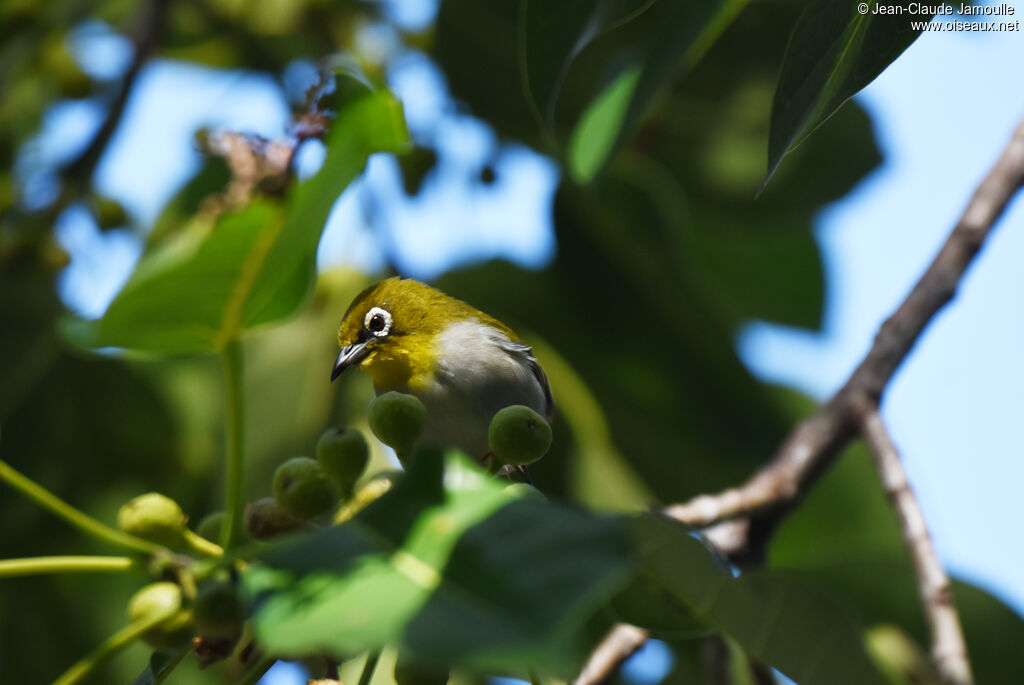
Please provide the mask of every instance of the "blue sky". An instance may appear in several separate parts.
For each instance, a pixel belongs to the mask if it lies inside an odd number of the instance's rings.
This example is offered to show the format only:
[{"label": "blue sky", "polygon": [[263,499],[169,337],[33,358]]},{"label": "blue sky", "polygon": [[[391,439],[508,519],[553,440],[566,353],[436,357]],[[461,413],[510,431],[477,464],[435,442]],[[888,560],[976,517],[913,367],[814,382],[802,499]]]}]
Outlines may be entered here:
[{"label": "blue sky", "polygon": [[[928,33],[857,98],[871,113],[886,162],[845,198],[826,209],[817,220],[816,233],[826,265],[826,321],[821,334],[752,322],[736,341],[742,357],[755,373],[823,399],[838,388],[869,346],[882,320],[900,301],[929,262],[1024,111],[1024,37],[1019,33]],[[1024,288],[1024,205],[1013,204],[965,279],[954,303],[937,318],[894,379],[882,406],[944,561],[955,574],[984,586],[1024,613],[1024,547],[1017,543],[1021,516],[1017,498],[1024,475],[1024,362],[1024,308],[1019,305]],[[499,255],[529,266],[542,266],[555,248],[548,214],[558,171],[551,162],[524,148],[499,142],[483,124],[458,110],[447,96],[443,79],[424,57],[412,53],[399,60],[389,79],[405,103],[413,134],[422,141],[438,142],[444,151],[436,175],[427,179],[424,193],[411,201],[402,194],[394,160],[375,157],[365,177],[340,198],[322,240],[319,261],[322,266],[346,262],[372,269],[381,263],[381,246],[410,274],[428,279],[453,263]],[[285,101],[267,77],[157,61],[143,71],[121,127],[97,170],[97,187],[124,204],[142,224],[149,224],[172,193],[198,166],[192,135],[199,126],[220,126],[278,137],[289,116]],[[57,231],[75,259],[61,281],[68,304],[87,314],[98,315],[126,277],[140,249],[129,231],[99,234],[83,210],[63,215]],[[36,202],[45,202],[50,181],[45,168],[74,154],[96,128],[103,112],[96,103],[78,102],[56,106],[46,117],[41,137],[22,154],[18,167]],[[75,44],[96,76],[115,74],[127,60],[124,43],[96,25],[80,32]],[[471,182],[488,161],[498,169],[498,182],[480,193]],[[318,164],[315,145],[307,151],[307,170]],[[373,226],[363,220],[370,205],[377,208]]]},{"label": "blue sky", "polygon": [[[868,348],[880,324],[906,294],[942,244],[984,174],[995,161],[1024,112],[1020,70],[1024,62],[1024,37],[1019,33],[927,33],[857,98],[871,112],[886,162],[848,196],[822,213],[816,231],[826,264],[826,319],[823,334],[813,334],[753,323],[740,338],[740,350],[748,365],[759,374],[823,398],[838,388]],[[964,280],[954,302],[934,321],[892,382],[882,408],[933,533],[939,553],[954,573],[984,586],[1024,612],[1024,549],[1014,541],[1020,540],[1020,484],[1024,479],[1024,363],[1020,358],[1024,336],[1024,309],[1019,305],[1024,288],[1024,202],[1013,203]]]}]

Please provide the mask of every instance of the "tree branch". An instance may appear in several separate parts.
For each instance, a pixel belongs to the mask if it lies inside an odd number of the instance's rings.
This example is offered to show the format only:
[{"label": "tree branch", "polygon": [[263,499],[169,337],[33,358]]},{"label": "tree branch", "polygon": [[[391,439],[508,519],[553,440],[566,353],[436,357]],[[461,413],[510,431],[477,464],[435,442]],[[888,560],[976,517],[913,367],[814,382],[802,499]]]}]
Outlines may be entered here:
[{"label": "tree branch", "polygon": [[[1024,120],[1017,127],[998,160],[979,185],[960,218],[931,264],[895,312],[882,324],[870,350],[840,390],[792,431],[769,463],[753,474],[745,483],[713,495],[700,495],[684,503],[667,506],[663,512],[692,528],[703,529],[731,519],[735,524],[726,553],[734,563],[761,561],[776,526],[831,465],[844,447],[865,428],[862,424],[863,406],[877,407],[888,382],[938,311],[952,299],[963,275],[1014,194],[1024,185]],[[957,615],[943,613],[939,626],[933,627],[934,653],[936,661],[963,660],[959,666],[967,676],[952,682],[970,683],[970,670],[962,647],[952,647],[955,639],[947,635]],[[606,642],[599,647],[610,674],[640,646],[629,644],[617,654],[610,654]],[[925,600],[934,606],[953,607],[948,591],[945,597]],[[933,591],[921,581],[922,598]]]},{"label": "tree branch", "polygon": [[648,638],[648,633],[642,629],[625,623],[616,624],[593,652],[572,685],[597,685],[608,681],[628,658],[637,652],[646,642]]},{"label": "tree branch", "polygon": [[912,559],[918,583],[918,588],[930,632],[933,658],[943,681],[952,685],[968,685],[973,682],[967,651],[958,615],[953,599],[951,583],[937,556],[920,507],[911,489],[898,452],[890,437],[877,406],[867,405],[861,410],[861,424],[864,437],[872,452],[884,489],[897,516],[903,538]]},{"label": "tree branch", "polygon": [[955,227],[926,271],[894,313],[883,323],[868,353],[840,390],[790,434],[771,461],[743,484],[714,495],[701,495],[685,503],[668,506],[665,513],[692,527],[703,528],[722,520],[744,516],[779,519],[791,508],[859,431],[857,406],[866,400],[877,405],[888,382],[934,316],[953,297],[962,276],[1011,198],[1024,184],[1024,124],[1022,120],[996,163],[978,187]]}]

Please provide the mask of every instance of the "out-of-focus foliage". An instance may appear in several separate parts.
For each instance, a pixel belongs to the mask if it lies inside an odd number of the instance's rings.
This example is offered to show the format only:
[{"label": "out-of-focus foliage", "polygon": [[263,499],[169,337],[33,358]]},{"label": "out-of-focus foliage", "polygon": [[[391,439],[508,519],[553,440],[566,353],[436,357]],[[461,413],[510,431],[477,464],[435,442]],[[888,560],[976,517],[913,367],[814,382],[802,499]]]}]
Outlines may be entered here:
[{"label": "out-of-focus foliage", "polygon": [[752,657],[776,667],[799,683],[829,685],[882,683],[880,676],[864,652],[857,622],[834,597],[795,577],[766,571],[750,571],[734,579],[729,570],[708,555],[703,546],[673,523],[640,518],[635,522],[644,560],[641,577],[675,601],[682,603],[708,623],[732,638]]},{"label": "out-of-focus foliage", "polygon": [[618,584],[631,566],[626,528],[620,520],[592,515],[545,501],[541,496],[518,499],[462,455],[427,451],[417,454],[408,473],[395,488],[351,522],[283,545],[265,555],[250,577],[250,589],[261,604],[254,630],[268,650],[285,656],[324,651],[346,655],[395,644],[424,663],[473,667],[494,672],[522,673],[525,667],[563,670],[568,677],[580,660],[579,627],[610,588]]},{"label": "out-of-focus foliage", "polygon": [[[467,265],[440,278],[442,288],[505,320],[528,338],[548,372],[559,408],[552,452],[531,470],[546,494],[599,509],[634,511],[734,484],[767,458],[807,405],[753,378],[732,350],[738,327],[753,318],[816,329],[822,317],[822,264],[810,227],[823,206],[849,192],[880,160],[866,112],[848,100],[916,37],[884,17],[860,18],[843,2],[610,0],[444,0],[428,29],[404,31],[380,3],[312,0],[92,3],[1,0],[0,16],[0,457],[99,519],[111,522],[124,500],[155,489],[175,498],[194,521],[220,507],[223,392],[218,363],[206,357],[141,362],[119,354],[87,355],[57,333],[67,313],[55,293],[56,277],[66,260],[54,237],[55,222],[68,207],[85,206],[104,229],[136,221],[92,188],[93,172],[119,122],[113,117],[83,149],[65,151],[48,170],[30,142],[51,106],[85,98],[114,113],[124,103],[126,78],[90,78],[74,58],[74,35],[86,22],[103,21],[135,45],[129,78],[148,56],[281,75],[295,59],[351,66],[361,82],[378,84],[402,50],[419,49],[439,66],[460,108],[485,122],[503,142],[520,142],[560,162],[562,173],[551,214],[558,250],[539,272],[500,262]],[[692,682],[702,672],[705,636],[723,634],[737,682],[749,681],[749,662],[764,662],[806,683],[874,682],[882,678],[861,646],[862,628],[894,625],[919,646],[927,642],[910,568],[893,521],[864,455],[854,448],[788,520],[771,547],[769,568],[733,579],[700,544],[666,523],[578,511],[572,504],[513,498],[464,463],[398,487],[348,524],[271,547],[245,582],[260,593],[255,632],[276,655],[323,647],[348,652],[388,644],[473,668],[522,675],[529,664],[566,677],[611,622],[627,617],[666,640],[677,661],[666,682]],[[368,379],[349,374],[329,385],[336,323],[351,297],[380,275],[331,270],[312,282],[314,250],[331,206],[373,152],[405,149],[398,105],[384,87],[361,97],[342,87],[331,97],[327,160],[318,175],[212,219],[204,201],[223,192],[232,175],[212,156],[166,207],[154,227],[134,226],[148,252],[103,319],[71,325],[76,342],[165,356],[214,350],[244,332],[248,502],[269,494],[271,472],[288,456],[311,455],[317,434],[328,424],[365,427]],[[74,576],[0,580],[0,682],[46,682],[124,623],[127,598],[148,578]],[[962,583],[956,590],[979,683],[1006,681],[1024,633],[1024,622],[987,593]],[[2,557],[109,552],[6,491],[0,502]],[[138,646],[96,672],[94,682],[158,681],[165,663]],[[435,141],[419,140],[400,160],[407,194],[417,195],[442,153]],[[224,674],[186,659],[168,682],[215,683]],[[392,464],[375,444],[370,475]],[[299,123],[306,104],[293,97]]]},{"label": "out-of-focus foliage", "polygon": [[400,151],[407,140],[399,105],[388,93],[363,94],[340,111],[328,142],[328,156],[323,169],[312,179],[293,189],[288,207],[269,201],[253,201],[242,211],[225,216],[214,225],[202,215],[172,240],[150,250],[101,320],[72,322],[68,333],[84,347],[113,347],[163,354],[217,350],[245,331],[292,315],[313,287],[316,245],[336,196],[360,173],[369,154],[382,151]]}]

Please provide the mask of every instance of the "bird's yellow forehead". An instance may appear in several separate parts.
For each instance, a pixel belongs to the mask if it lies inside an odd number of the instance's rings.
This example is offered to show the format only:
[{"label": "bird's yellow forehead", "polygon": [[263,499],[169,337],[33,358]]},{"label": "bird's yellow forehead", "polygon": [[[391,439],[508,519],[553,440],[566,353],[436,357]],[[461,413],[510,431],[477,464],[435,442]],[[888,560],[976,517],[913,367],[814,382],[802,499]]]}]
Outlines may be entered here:
[{"label": "bird's yellow forehead", "polygon": [[438,335],[450,322],[475,318],[513,334],[504,325],[467,304],[418,281],[393,277],[366,288],[355,297],[342,318],[338,336],[339,344],[343,346],[358,341],[363,332],[367,313],[376,306],[388,312],[393,320],[393,328],[389,337],[416,334]]}]

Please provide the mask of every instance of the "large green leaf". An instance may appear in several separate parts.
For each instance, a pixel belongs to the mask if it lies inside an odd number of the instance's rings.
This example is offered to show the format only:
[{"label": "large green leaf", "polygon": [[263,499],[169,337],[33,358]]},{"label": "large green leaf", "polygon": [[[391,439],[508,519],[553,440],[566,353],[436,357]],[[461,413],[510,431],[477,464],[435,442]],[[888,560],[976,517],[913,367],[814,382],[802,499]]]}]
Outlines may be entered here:
[{"label": "large green leaf", "polygon": [[665,10],[656,23],[652,23],[650,35],[645,36],[643,57],[636,59],[616,76],[584,112],[574,130],[569,143],[568,158],[569,171],[577,182],[589,182],[600,169],[623,138],[632,134],[647,115],[654,101],[672,80],[679,77],[695,64],[745,4],[747,0],[715,0],[706,2],[687,2],[665,3]]},{"label": "large green leaf", "polygon": [[[859,4],[844,0],[814,0],[809,3],[794,27],[778,81],[773,107],[768,159],[768,171],[770,177],[784,156],[801,142],[845,102],[874,79],[916,39],[920,32],[912,27],[912,20],[929,21],[932,14],[909,14],[910,4],[928,6],[921,3],[900,2],[884,4],[874,1]],[[900,14],[874,14],[878,10],[897,6],[904,11]]]},{"label": "large green leaf", "polygon": [[651,6],[655,0],[570,0],[554,3],[541,0],[521,0],[520,55],[525,87],[544,124],[553,127],[555,107],[561,85],[575,56],[599,34],[619,24],[625,23]]},{"label": "large green leaf", "polygon": [[285,543],[264,556],[247,580],[258,601],[254,625],[259,644],[271,654],[296,655],[318,650],[341,655],[393,644],[425,661],[520,673],[526,665],[568,673],[582,656],[576,640],[584,620],[619,586],[632,563],[626,531],[620,520],[592,515],[532,498],[518,500],[504,492],[504,487],[460,455],[448,455],[442,468],[441,455],[421,451],[402,483],[349,523]]},{"label": "large green leaf", "polygon": [[317,176],[294,187],[285,207],[269,200],[255,201],[242,211],[222,217],[212,228],[200,220],[165,244],[158,245],[145,255],[129,281],[99,321],[71,321],[66,329],[74,341],[88,347],[115,347],[160,354],[206,351],[219,348],[245,330],[293,315],[313,285],[315,250],[327,216],[338,194],[360,173],[369,154],[379,151],[398,151],[407,143],[400,105],[387,91],[366,94],[340,111],[328,140],[328,157]]},{"label": "large green leaf", "polygon": [[736,578],[699,542],[673,522],[644,517],[635,520],[635,530],[642,541],[645,561],[644,575],[650,582],[658,584],[676,601],[734,640],[750,655],[804,685],[867,685],[884,682],[865,652],[861,628],[854,616],[826,592],[800,578],[767,571],[746,572]]}]

